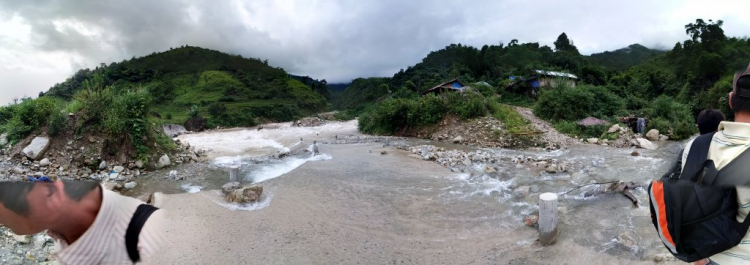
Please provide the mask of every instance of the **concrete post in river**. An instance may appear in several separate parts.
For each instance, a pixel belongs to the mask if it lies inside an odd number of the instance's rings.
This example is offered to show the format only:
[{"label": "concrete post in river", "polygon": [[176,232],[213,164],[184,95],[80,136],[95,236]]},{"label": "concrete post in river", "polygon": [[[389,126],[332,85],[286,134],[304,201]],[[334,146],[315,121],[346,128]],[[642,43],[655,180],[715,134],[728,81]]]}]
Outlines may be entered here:
[{"label": "concrete post in river", "polygon": [[539,218],[538,222],[539,228],[539,241],[541,245],[547,245],[553,243],[557,236],[558,230],[557,231],[558,217],[558,196],[553,193],[544,193],[539,196]]},{"label": "concrete post in river", "polygon": [[239,177],[239,166],[235,165],[231,165],[229,168],[229,182],[240,182]]}]

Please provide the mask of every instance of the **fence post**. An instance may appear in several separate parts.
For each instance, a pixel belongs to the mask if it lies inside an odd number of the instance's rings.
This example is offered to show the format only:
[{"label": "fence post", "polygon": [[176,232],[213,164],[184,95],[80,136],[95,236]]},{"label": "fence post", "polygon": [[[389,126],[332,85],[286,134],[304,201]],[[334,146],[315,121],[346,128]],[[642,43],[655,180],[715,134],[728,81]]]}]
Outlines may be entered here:
[{"label": "fence post", "polygon": [[554,242],[558,233],[557,224],[558,226],[558,196],[553,193],[544,193],[539,196],[539,219],[538,223],[539,227],[539,241],[541,245],[547,245]]}]

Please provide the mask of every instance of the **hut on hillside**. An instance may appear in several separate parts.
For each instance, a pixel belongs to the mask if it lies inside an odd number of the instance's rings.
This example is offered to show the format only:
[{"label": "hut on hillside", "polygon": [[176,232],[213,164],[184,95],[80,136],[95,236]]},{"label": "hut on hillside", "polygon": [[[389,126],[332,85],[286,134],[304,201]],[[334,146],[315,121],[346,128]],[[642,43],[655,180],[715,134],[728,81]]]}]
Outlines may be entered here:
[{"label": "hut on hillside", "polygon": [[[533,96],[537,96],[537,89],[544,87],[553,87],[559,84],[566,84],[567,86],[574,87],[577,85],[578,77],[569,73],[551,71],[539,70],[534,70],[528,78],[524,79],[519,79],[512,77],[513,82],[506,87],[507,90],[516,89],[516,90],[520,87],[525,87],[527,93]],[[526,86],[521,86],[522,84],[526,84]]]},{"label": "hut on hillside", "polygon": [[436,94],[441,94],[447,92],[462,92],[467,88],[461,82],[456,79],[454,79],[438,85],[422,92],[421,95],[426,95],[431,93]]}]

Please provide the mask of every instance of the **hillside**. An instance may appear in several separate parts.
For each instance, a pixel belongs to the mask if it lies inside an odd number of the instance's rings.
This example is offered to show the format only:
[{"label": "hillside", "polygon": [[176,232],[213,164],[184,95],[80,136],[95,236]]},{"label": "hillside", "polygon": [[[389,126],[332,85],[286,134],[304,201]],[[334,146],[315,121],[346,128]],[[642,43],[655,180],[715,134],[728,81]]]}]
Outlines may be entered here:
[{"label": "hillside", "polygon": [[[45,95],[71,100],[77,91],[82,90],[84,81],[99,73],[104,77],[103,85],[125,90],[141,87],[149,90],[153,100],[152,110],[158,123],[181,123],[188,119],[188,111],[192,105],[197,105],[201,116],[208,117],[215,116],[216,125],[233,126],[252,125],[255,120],[286,121],[325,109],[330,95],[326,84],[308,77],[290,76],[282,69],[269,66],[267,61],[233,55],[198,47],[186,46],[106,65],[102,65],[93,70],[85,69],[79,71],[69,79],[52,87]],[[230,117],[241,117],[241,119],[218,119],[223,115]],[[212,105],[214,110],[212,115],[209,110]]]},{"label": "hillside", "polygon": [[600,53],[591,54],[590,57],[593,61],[604,67],[617,70],[622,70],[641,64],[654,57],[665,52],[663,51],[650,49],[639,44],[631,44],[633,45],[613,51],[607,51]]}]

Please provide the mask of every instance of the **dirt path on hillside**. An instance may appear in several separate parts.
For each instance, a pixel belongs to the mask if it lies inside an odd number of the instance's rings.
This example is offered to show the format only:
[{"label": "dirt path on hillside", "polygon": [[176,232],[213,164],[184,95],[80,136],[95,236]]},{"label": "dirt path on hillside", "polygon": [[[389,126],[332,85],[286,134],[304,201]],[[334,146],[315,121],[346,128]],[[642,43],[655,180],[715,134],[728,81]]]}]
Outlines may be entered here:
[{"label": "dirt path on hillside", "polygon": [[543,132],[542,139],[545,143],[554,143],[561,147],[565,147],[579,142],[577,140],[557,131],[552,125],[547,122],[542,120],[535,116],[530,108],[526,108],[517,106],[512,106],[515,110],[531,123],[536,129]]}]

